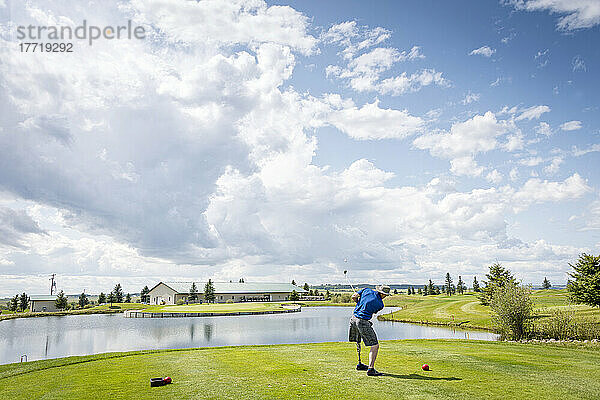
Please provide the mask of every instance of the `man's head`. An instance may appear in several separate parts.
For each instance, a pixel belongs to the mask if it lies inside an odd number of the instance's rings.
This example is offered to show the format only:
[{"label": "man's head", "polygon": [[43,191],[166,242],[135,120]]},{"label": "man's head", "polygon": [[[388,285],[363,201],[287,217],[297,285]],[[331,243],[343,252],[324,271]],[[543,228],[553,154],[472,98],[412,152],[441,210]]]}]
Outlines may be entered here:
[{"label": "man's head", "polygon": [[389,286],[385,285],[378,285],[375,290],[379,293],[382,299],[389,295],[391,290]]}]

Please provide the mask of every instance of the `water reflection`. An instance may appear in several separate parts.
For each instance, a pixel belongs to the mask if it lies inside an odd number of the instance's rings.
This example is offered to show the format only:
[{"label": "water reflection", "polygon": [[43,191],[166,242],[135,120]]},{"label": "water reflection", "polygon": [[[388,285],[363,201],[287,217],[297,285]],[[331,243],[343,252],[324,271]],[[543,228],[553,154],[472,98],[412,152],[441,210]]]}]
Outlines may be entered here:
[{"label": "water reflection", "polygon": [[205,324],[204,327],[204,336],[207,343],[209,343],[211,340],[212,336],[212,332],[213,326],[210,324]]},{"label": "water reflection", "polygon": [[[0,364],[18,362],[21,355],[26,354],[30,360],[115,351],[233,345],[322,342],[347,340],[347,328],[351,309],[342,307],[305,308],[299,313],[251,316],[190,318],[140,319],[129,319],[119,315],[88,315],[15,319],[0,322]],[[462,338],[492,340],[496,337],[492,333],[455,330],[441,327],[425,326],[374,320],[374,326],[380,339],[427,338]]]}]

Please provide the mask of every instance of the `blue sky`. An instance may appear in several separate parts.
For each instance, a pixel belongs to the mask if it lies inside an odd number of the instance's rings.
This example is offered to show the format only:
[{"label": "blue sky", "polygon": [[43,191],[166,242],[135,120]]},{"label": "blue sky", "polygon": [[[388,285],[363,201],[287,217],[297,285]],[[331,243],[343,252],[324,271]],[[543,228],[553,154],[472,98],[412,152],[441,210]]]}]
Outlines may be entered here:
[{"label": "blue sky", "polygon": [[[380,26],[391,31],[391,37],[385,42],[386,46],[404,49],[419,45],[427,57],[407,67],[403,65],[397,70],[413,72],[425,67],[433,67],[451,81],[450,88],[427,87],[417,92],[395,97],[372,94],[356,96],[366,103],[378,98],[382,106],[408,109],[419,116],[438,108],[441,113],[434,127],[446,129],[455,121],[489,110],[500,110],[504,107],[525,107],[538,104],[547,105],[553,110],[542,119],[556,129],[566,121],[577,120],[582,122],[582,129],[572,132],[558,132],[549,139],[528,147],[528,151],[546,155],[557,149],[587,148],[600,141],[599,109],[600,75],[593,73],[599,63],[600,51],[596,45],[600,31],[598,27],[568,31],[557,30],[558,15],[545,12],[521,12],[509,5],[494,1],[420,2],[381,2],[375,6],[364,2],[347,2],[343,8],[334,2],[301,1],[288,4],[312,17],[319,26],[329,27],[341,21],[355,21],[360,25],[372,28]],[[359,156],[378,161],[377,165],[397,174],[396,184],[424,184],[434,175],[447,172],[446,163],[394,140],[366,143],[353,141],[332,129],[318,134],[320,146],[314,162],[343,168]],[[585,201],[556,208],[529,211],[520,218],[528,221],[517,232],[532,239],[542,230],[561,243],[575,245],[583,243],[593,247],[600,238],[596,232],[575,231],[564,222],[584,206]],[[325,47],[321,56],[308,58],[306,62],[315,65],[314,69],[300,69],[290,81],[296,88],[312,92],[352,92],[342,83],[330,79],[316,83],[315,72],[336,61],[337,47]],[[597,187],[599,178],[595,171],[598,160],[596,152],[580,157],[571,157],[554,176],[566,177],[575,172],[584,174],[589,183]],[[500,167],[505,175],[512,169],[505,159],[489,153],[489,162]],[[483,46],[489,46],[494,52],[491,57],[469,55],[471,51]],[[484,179],[468,179],[464,187],[490,187]],[[524,135],[534,138],[537,119],[523,126]],[[470,92],[478,95],[477,100],[465,105],[463,101]],[[491,85],[499,79],[498,85]]]},{"label": "blue sky", "polygon": [[[131,293],[160,280],[215,280],[343,282],[342,270],[349,269],[355,282],[422,283],[430,279],[441,282],[446,271],[470,283],[475,275],[481,280],[491,262],[500,261],[525,283],[539,284],[545,276],[558,285],[566,282],[569,265],[582,252],[600,252],[600,177],[599,62],[600,5],[596,0],[434,1],[215,1],[141,0],[97,3],[66,0],[0,1],[0,153],[0,296],[18,292],[45,293],[49,273],[58,273],[60,287],[70,293],[107,291],[118,281]],[[73,40],[73,54],[21,53],[15,33],[17,25],[78,25],[84,20],[99,26],[126,24],[129,19],[146,30],[145,40],[98,40],[91,46],[82,40]]]}]

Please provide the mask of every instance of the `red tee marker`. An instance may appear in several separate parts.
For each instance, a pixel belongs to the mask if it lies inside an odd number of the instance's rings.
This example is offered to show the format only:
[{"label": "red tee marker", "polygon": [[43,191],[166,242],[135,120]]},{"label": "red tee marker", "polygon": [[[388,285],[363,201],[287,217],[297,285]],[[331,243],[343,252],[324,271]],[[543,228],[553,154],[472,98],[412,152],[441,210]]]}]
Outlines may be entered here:
[{"label": "red tee marker", "polygon": [[429,371],[429,368],[428,364],[424,364],[422,367],[423,370],[425,371]]}]

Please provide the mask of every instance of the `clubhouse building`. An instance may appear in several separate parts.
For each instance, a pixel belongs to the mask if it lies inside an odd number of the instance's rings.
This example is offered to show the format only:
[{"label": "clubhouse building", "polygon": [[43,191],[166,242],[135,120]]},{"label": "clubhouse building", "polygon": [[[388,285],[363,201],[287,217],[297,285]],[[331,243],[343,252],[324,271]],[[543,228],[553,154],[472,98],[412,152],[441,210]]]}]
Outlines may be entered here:
[{"label": "clubhouse building", "polygon": [[[219,303],[232,302],[265,301],[281,301],[288,300],[292,292],[295,291],[300,295],[307,293],[304,289],[291,284],[283,283],[243,283],[221,282],[213,282],[215,298],[215,302]],[[191,287],[193,282],[160,282],[151,289],[149,293],[150,304],[155,305],[165,304],[170,305],[177,304],[180,300],[187,304]],[[198,302],[204,301],[204,289],[207,282],[195,282],[198,291],[197,298]]]},{"label": "clubhouse building", "polygon": [[51,312],[58,311],[55,305],[56,295],[31,295],[29,298],[29,310],[32,312]]}]

